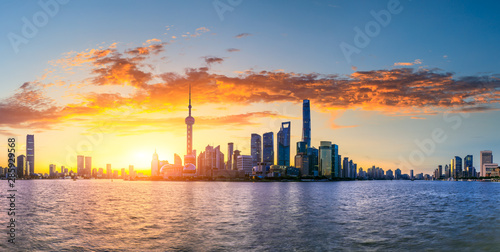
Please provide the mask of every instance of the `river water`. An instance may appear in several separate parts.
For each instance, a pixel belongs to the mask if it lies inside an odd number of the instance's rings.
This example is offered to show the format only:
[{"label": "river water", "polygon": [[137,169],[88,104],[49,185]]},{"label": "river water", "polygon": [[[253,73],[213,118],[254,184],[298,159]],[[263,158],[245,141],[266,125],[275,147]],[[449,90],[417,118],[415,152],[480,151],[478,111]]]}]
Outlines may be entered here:
[{"label": "river water", "polygon": [[0,217],[4,226],[0,241],[0,251],[247,251],[424,251],[500,251],[500,183],[427,181],[361,181],[301,183],[297,182],[184,182],[101,180],[33,180],[16,182],[16,244],[8,244],[7,226],[8,222],[7,181],[0,181],[1,207]]}]

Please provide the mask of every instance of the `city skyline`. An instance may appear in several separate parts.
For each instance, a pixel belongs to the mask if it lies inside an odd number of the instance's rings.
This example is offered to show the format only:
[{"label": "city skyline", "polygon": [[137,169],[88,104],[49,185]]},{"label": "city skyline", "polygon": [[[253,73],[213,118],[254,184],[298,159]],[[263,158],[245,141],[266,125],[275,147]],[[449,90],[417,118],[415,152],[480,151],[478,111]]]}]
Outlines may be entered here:
[{"label": "city skyline", "polygon": [[[368,2],[363,5],[320,1],[314,3],[246,1],[221,14],[210,2],[197,4],[156,2],[150,5],[131,2],[126,7],[109,3],[72,1],[58,6],[46,24],[34,23],[32,17],[48,10],[35,2],[17,6],[1,2],[5,22],[0,25],[6,33],[0,47],[3,58],[4,84],[0,85],[0,135],[5,138],[15,136],[21,144],[17,149],[28,157],[25,135],[35,135],[36,157],[33,164],[36,170],[48,172],[50,163],[75,170],[77,155],[92,156],[93,167],[104,168],[109,163],[118,168],[134,165],[136,170],[148,172],[154,150],[162,159],[174,163],[174,153],[186,155],[186,101],[189,85],[193,86],[193,112],[196,116],[193,150],[202,151],[208,145],[222,147],[221,152],[228,157],[226,145],[230,142],[244,155],[251,155],[250,135],[272,132],[275,144],[281,139],[278,134],[282,122],[291,122],[288,146],[275,145],[274,160],[278,163],[280,150],[289,155],[291,166],[297,153],[295,143],[304,139],[302,102],[310,99],[311,145],[318,148],[322,140],[339,145],[339,156],[348,157],[364,169],[376,165],[387,169],[409,171],[403,164],[413,162],[412,169],[432,175],[438,164],[445,165],[455,156],[474,155],[473,165],[478,171],[480,164],[479,151],[488,150],[499,152],[500,137],[496,128],[500,119],[499,101],[498,44],[500,36],[495,29],[500,23],[495,12],[499,3],[487,2],[474,5],[465,1],[456,1],[453,5],[423,1],[399,1],[394,7],[386,2]],[[111,14],[92,7],[99,4],[108,8],[120,8],[120,14]],[[431,141],[434,132],[442,132],[444,141]],[[12,43],[12,34],[22,37],[29,42]],[[0,156],[0,166],[7,166],[7,157]],[[265,18],[255,21],[255,14],[263,14]],[[417,19],[422,13],[427,13],[425,19]],[[436,29],[422,29],[437,24]],[[368,38],[362,45],[360,37]],[[441,16],[444,8],[450,12]]]}]

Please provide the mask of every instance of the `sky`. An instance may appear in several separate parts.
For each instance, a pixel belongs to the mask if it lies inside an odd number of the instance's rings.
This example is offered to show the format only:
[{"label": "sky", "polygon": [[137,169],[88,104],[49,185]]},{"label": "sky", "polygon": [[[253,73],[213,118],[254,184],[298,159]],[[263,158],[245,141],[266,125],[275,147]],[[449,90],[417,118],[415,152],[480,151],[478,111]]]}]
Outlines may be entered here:
[{"label": "sky", "polygon": [[[204,1],[76,1],[61,0],[22,1],[0,1],[0,55],[2,83],[0,87],[0,135],[5,148],[9,137],[17,137],[18,153],[25,154],[26,134],[35,134],[35,173],[48,173],[50,163],[76,170],[76,155],[93,156],[93,168],[105,168],[107,163],[117,170],[133,164],[136,170],[149,174],[152,156],[156,149],[160,159],[173,162],[174,152],[182,156],[186,153],[186,126],[183,119],[187,116],[188,85],[193,84],[194,147],[199,153],[208,145],[220,145],[227,154],[227,142],[234,142],[236,149],[250,155],[250,133],[278,132],[282,121],[292,121],[291,156],[295,156],[295,143],[301,140],[302,99],[311,100],[312,145],[318,147],[320,141],[331,141],[339,146],[339,154],[352,160],[365,169],[374,165],[382,168],[431,174],[438,166],[448,164],[454,156],[474,155],[474,165],[479,168],[479,151],[492,149],[494,158],[500,151],[498,128],[500,121],[500,49],[500,19],[497,14],[500,4],[496,1],[345,1],[335,0],[313,1],[216,0]],[[7,166],[7,153],[0,155],[0,166]]]}]

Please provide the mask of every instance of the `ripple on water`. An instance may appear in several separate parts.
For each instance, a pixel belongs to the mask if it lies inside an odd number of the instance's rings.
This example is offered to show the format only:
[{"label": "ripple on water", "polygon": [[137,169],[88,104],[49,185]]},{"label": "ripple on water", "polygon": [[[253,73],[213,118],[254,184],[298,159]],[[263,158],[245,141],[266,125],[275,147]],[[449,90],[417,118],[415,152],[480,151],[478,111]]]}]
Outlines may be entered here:
[{"label": "ripple on water", "polygon": [[[140,182],[87,180],[68,183],[64,181],[19,181],[23,189],[18,193],[24,204],[19,206],[19,242],[14,249],[0,242],[0,251],[209,251],[255,250],[260,251],[329,251],[333,250],[394,251],[407,250],[424,251],[495,251],[500,245],[500,216],[500,183],[399,181],[367,181],[324,183],[290,183],[148,182]],[[2,211],[0,215],[6,220],[6,213]]]}]

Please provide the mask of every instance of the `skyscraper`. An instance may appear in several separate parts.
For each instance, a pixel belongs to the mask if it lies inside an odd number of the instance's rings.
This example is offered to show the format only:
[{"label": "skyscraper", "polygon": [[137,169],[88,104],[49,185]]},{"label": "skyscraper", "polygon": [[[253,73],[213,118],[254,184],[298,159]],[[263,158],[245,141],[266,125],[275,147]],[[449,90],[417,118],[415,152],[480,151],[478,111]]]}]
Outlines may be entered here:
[{"label": "skyscraper", "polygon": [[268,132],[263,134],[263,162],[266,163],[268,164],[266,165],[274,165],[274,136],[273,132]]},{"label": "skyscraper", "polygon": [[111,164],[107,164],[106,167],[106,173],[107,177],[111,179],[112,177],[113,179],[112,175],[112,171]]},{"label": "skyscraper", "polygon": [[79,176],[83,176],[84,172],[84,156],[80,155],[79,155],[77,157],[77,175]]},{"label": "skyscraper", "polygon": [[450,172],[450,177],[455,178],[456,170],[455,158],[451,159],[450,164],[450,168],[449,166]]},{"label": "skyscraper", "polygon": [[307,148],[311,147],[311,128],[310,109],[310,101],[308,100],[303,100],[303,124],[302,141],[307,143]]},{"label": "skyscraper", "polygon": [[49,176],[51,177],[55,176],[56,166],[54,164],[50,164],[49,167]]},{"label": "skyscraper", "polygon": [[155,154],[154,152],[151,164],[151,176],[159,176],[159,161],[158,154],[156,152],[156,148],[155,150]]},{"label": "skyscraper", "polygon": [[319,154],[319,150],[313,147],[309,147],[311,148],[307,148],[307,154],[309,158],[309,175],[318,175],[318,170]]},{"label": "skyscraper", "polygon": [[401,179],[402,173],[400,169],[398,167],[395,171],[395,178],[397,179]]},{"label": "skyscraper", "polygon": [[338,145],[334,144],[331,145],[332,153],[332,176],[335,177],[340,177],[341,172],[340,171],[340,162],[338,152]]},{"label": "skyscraper", "polygon": [[260,135],[253,133],[251,135],[251,150],[252,162],[252,166],[254,167],[258,165],[258,163],[262,162],[261,156],[262,150],[262,140]]},{"label": "skyscraper", "polygon": [[310,166],[311,168],[309,155],[307,153],[307,143],[303,141],[299,141],[301,142],[297,142],[296,152],[295,161],[295,168],[298,168],[302,176],[306,176],[310,175],[311,171]]},{"label": "skyscraper", "polygon": [[454,176],[455,178],[459,178],[462,177],[462,173],[463,167],[462,162],[462,158],[458,156],[455,156],[454,159],[454,164],[455,164],[453,168],[454,170]]},{"label": "skyscraper", "polygon": [[219,170],[224,169],[224,155],[221,151],[220,145],[219,145],[214,149],[215,153],[215,168]]},{"label": "skyscraper", "polygon": [[483,177],[485,176],[486,172],[485,167],[484,169],[484,164],[488,164],[493,163],[493,158],[492,151],[486,150],[480,152],[480,176]]},{"label": "skyscraper", "polygon": [[134,167],[133,165],[129,165],[129,175],[130,179],[136,178],[135,177]]},{"label": "skyscraper", "polygon": [[349,159],[348,157],[344,157],[343,162],[343,177],[345,178],[349,178],[351,176],[350,171],[351,173],[351,168],[349,164]]},{"label": "skyscraper", "polygon": [[228,156],[226,168],[228,170],[232,170],[233,156],[234,147],[234,143],[230,142],[229,144],[228,142]]},{"label": "skyscraper", "polygon": [[289,166],[290,166],[290,140],[291,122],[282,122],[281,128],[277,135],[278,145],[278,165]]},{"label": "skyscraper", "polygon": [[205,147],[205,151],[203,151],[199,154],[198,159],[198,174],[204,176],[212,176],[213,172],[214,168],[215,169],[219,170],[224,169],[224,156],[222,152],[220,150],[220,146],[215,147],[208,145]]},{"label": "skyscraper", "polygon": [[22,178],[24,176],[24,172],[26,161],[26,156],[24,155],[19,155],[17,158],[17,174],[18,178]]},{"label": "skyscraper", "polygon": [[469,177],[473,176],[472,172],[473,162],[473,157],[472,155],[468,155],[464,158],[463,162],[464,164],[463,166],[464,172],[467,172],[467,176]]},{"label": "skyscraper", "polygon": [[437,175],[439,176],[436,176],[436,180],[437,179],[441,178],[442,174],[442,165],[438,165],[438,174]]},{"label": "skyscraper", "polygon": [[241,152],[239,150],[235,150],[233,153],[233,165],[232,170],[238,170],[237,163],[237,159],[240,155]]},{"label": "skyscraper", "polygon": [[192,137],[193,124],[195,123],[195,119],[191,116],[191,111],[192,107],[191,102],[191,82],[189,85],[189,105],[188,107],[189,111],[189,115],[190,116],[186,117],[185,122],[187,126],[187,153],[184,158],[184,165],[191,164],[196,165],[196,158],[193,154],[192,145],[193,147],[193,135]]},{"label": "skyscraper", "polygon": [[330,141],[322,141],[320,142],[319,151],[319,161],[318,172],[320,176],[322,176],[331,177],[332,171],[332,145]]},{"label": "skyscraper", "polygon": [[86,176],[90,177],[92,168],[92,157],[85,157],[85,167],[84,171],[85,169],[84,175],[88,175]]},{"label": "skyscraper", "polygon": [[27,135],[26,153],[27,157],[27,162],[29,170],[29,174],[32,175],[35,173],[35,152],[34,135]]}]

